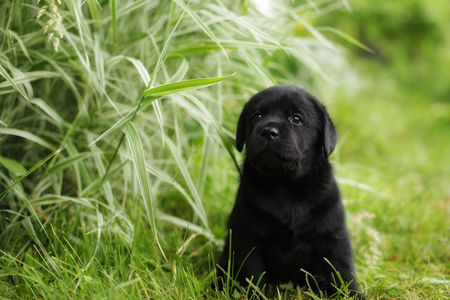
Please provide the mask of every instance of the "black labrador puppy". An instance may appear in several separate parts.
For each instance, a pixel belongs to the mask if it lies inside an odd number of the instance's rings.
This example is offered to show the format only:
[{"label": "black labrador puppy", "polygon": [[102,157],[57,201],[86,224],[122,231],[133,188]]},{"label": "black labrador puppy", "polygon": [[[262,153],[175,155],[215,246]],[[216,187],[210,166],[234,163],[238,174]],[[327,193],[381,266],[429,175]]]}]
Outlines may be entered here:
[{"label": "black labrador puppy", "polygon": [[[256,94],[244,107],[237,126],[236,145],[240,152],[246,144],[246,155],[236,202],[228,221],[229,233],[217,270],[219,285],[231,277],[242,286],[248,286],[247,279],[263,289],[267,284],[274,284],[291,282],[300,286],[306,286],[306,271],[313,276],[319,288],[329,296],[335,293],[341,286],[336,271],[349,286],[349,290],[360,299],[364,299],[364,295],[359,291],[355,278],[351,244],[346,225],[344,208],[328,157],[334,149],[337,141],[336,130],[324,106],[312,95],[303,89],[287,85],[280,85],[271,87]],[[311,288],[318,288],[313,279],[308,277]]]}]

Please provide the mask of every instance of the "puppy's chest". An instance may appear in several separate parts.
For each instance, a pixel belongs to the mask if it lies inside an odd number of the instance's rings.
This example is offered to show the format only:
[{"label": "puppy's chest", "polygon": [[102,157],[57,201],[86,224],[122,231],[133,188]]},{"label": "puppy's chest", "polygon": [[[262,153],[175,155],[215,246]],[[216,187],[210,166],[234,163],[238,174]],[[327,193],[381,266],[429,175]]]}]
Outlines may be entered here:
[{"label": "puppy's chest", "polygon": [[275,225],[274,228],[280,226],[286,230],[294,231],[298,231],[302,226],[310,223],[313,221],[310,205],[304,203],[304,199],[299,195],[293,194],[279,193],[272,193],[263,195],[258,199],[253,199],[259,203],[254,203],[257,209],[263,212],[261,216],[263,220],[262,221],[267,223],[267,225]]}]

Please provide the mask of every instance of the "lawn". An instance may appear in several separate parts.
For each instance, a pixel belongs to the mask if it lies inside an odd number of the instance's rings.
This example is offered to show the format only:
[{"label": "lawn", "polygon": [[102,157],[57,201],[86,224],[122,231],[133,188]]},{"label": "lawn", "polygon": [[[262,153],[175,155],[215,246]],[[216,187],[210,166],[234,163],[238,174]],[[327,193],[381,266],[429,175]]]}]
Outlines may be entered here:
[{"label": "lawn", "polygon": [[[0,3],[0,142],[0,299],[233,299],[246,298],[246,290],[211,291],[215,261],[222,249],[226,232],[226,221],[235,197],[243,155],[234,148],[234,134],[239,113],[246,101],[257,91],[273,84],[294,84],[307,88],[325,104],[338,130],[339,143],[331,158],[346,206],[358,278],[369,299],[448,299],[450,292],[450,150],[450,113],[448,11],[444,0],[428,5],[415,0],[404,6],[389,3],[379,5],[365,1],[283,1],[268,11],[247,1],[145,1],[43,0],[39,3],[19,0]],[[318,296],[285,284],[268,297],[275,299],[322,299]]]}]

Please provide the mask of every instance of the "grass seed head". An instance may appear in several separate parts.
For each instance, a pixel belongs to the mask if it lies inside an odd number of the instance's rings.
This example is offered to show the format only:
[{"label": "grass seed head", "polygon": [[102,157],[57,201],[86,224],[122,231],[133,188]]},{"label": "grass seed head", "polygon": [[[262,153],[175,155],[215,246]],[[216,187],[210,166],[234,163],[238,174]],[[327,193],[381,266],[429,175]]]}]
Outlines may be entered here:
[{"label": "grass seed head", "polygon": [[[48,41],[53,43],[52,44],[56,53],[60,44],[60,39],[63,38],[62,27],[62,17],[59,11],[58,5],[56,4],[55,0],[51,0],[47,6],[43,6],[38,12],[36,19],[38,20],[48,12],[49,14],[49,19],[43,29],[43,35],[48,34]],[[58,0],[57,2],[60,6],[62,2]]]}]

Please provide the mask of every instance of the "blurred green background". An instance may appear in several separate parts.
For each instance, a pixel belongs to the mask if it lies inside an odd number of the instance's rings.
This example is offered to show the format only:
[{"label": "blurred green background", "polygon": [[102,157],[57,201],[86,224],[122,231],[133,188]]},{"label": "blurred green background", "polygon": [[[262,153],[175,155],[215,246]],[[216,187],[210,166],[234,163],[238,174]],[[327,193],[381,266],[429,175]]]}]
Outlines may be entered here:
[{"label": "blurred green background", "polygon": [[[450,229],[450,84],[450,6],[447,0],[423,1],[257,1],[113,1],[76,0],[35,2],[6,0],[0,4],[0,165],[0,296],[6,299],[59,299],[64,298],[135,299],[228,299],[245,298],[246,290],[211,292],[215,256],[220,252],[226,232],[226,218],[232,207],[238,183],[238,166],[243,158],[234,148],[234,133],[241,108],[255,92],[273,84],[296,84],[309,90],[326,105],[339,133],[338,146],[331,158],[346,206],[359,280],[369,299],[446,299],[450,293]],[[284,286],[273,299],[318,299],[308,291]]]}]

